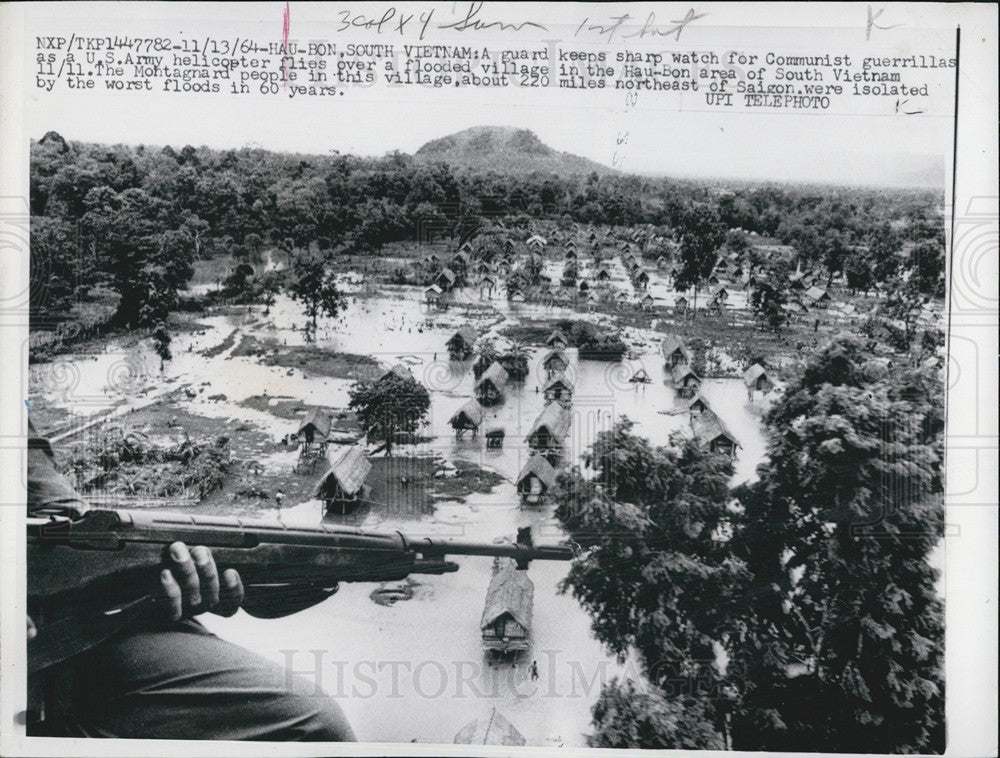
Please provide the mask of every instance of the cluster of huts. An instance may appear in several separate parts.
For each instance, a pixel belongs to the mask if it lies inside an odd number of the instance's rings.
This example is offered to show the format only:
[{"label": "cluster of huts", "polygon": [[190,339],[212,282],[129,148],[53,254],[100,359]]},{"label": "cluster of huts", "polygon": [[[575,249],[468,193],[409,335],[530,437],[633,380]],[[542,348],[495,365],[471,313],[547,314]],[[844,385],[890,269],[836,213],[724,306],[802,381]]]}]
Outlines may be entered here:
[{"label": "cluster of huts", "polygon": [[827,290],[816,283],[817,279],[811,274],[802,271],[800,266],[789,277],[789,298],[783,307],[791,318],[803,317],[811,311],[823,309],[829,306],[831,302],[831,298]]},{"label": "cluster of huts", "polygon": [[516,487],[522,504],[536,505],[542,503],[547,494],[554,487],[563,456],[572,421],[570,410],[575,389],[574,382],[568,372],[569,362],[567,355],[568,340],[561,331],[556,330],[545,340],[549,351],[541,362],[547,378],[542,388],[545,406],[533,423],[526,440],[531,453],[516,479]]},{"label": "cluster of huts", "polygon": [[[575,387],[568,370],[570,365],[566,350],[569,341],[561,331],[557,330],[545,340],[549,351],[541,363],[547,375],[541,389],[545,403],[544,409],[535,420],[527,436],[527,441],[531,454],[518,476],[516,485],[522,504],[539,504],[554,485],[557,474],[556,467],[560,462],[571,423],[570,407]],[[473,397],[456,410],[448,421],[459,439],[468,432],[475,439],[486,418],[486,409],[504,402],[506,389],[511,380],[507,372],[498,360],[491,363],[480,375],[473,388]],[[501,448],[506,434],[502,426],[485,429],[486,448]],[[448,342],[449,351],[464,347],[475,336],[471,333],[459,331]]]},{"label": "cluster of huts", "polygon": [[[344,412],[334,417],[319,409],[312,409],[302,420],[296,434],[300,449],[297,472],[312,472],[322,464],[321,473],[313,491],[313,497],[322,500],[327,510],[338,509],[342,514],[356,507],[364,498],[367,490],[366,481],[372,469],[372,465],[365,447],[360,444],[361,434],[355,414]],[[395,375],[414,380],[412,373],[404,364],[396,364],[375,381],[382,381],[391,375]]]},{"label": "cluster of huts", "polygon": [[[691,366],[692,354],[681,338],[675,335],[669,335],[661,342],[661,352],[674,390],[678,398],[685,401],[694,438],[699,444],[715,453],[735,457],[737,450],[741,445],[720,417],[714,412],[701,392],[702,381]],[[763,366],[755,363],[746,370],[743,377],[749,400],[753,400],[756,393],[766,394],[775,387]]]},{"label": "cluster of huts", "polygon": [[[650,226],[636,228],[615,248],[621,238],[611,239],[608,232],[590,227],[568,230],[550,229],[543,235],[533,222],[524,230],[508,229],[498,220],[489,234],[502,230],[502,241],[487,248],[479,246],[476,239],[465,241],[452,256],[444,260],[433,252],[423,260],[429,269],[436,272],[424,291],[424,299],[429,307],[446,307],[452,300],[452,291],[459,286],[478,287],[480,298],[491,299],[502,283],[506,285],[507,297],[511,303],[536,302],[547,305],[585,305],[614,304],[652,310],[656,300],[645,291],[650,281],[650,274],[643,268],[640,252],[649,245],[658,245],[666,249],[668,243]],[[610,285],[612,278],[611,271],[605,260],[620,251],[623,265],[636,292],[636,296],[614,290]],[[574,273],[560,282],[554,282],[542,272],[543,263],[553,250],[561,250],[564,260],[574,268]],[[587,277],[578,277],[575,273],[584,253],[588,249],[593,257]],[[515,276],[529,271],[531,275]]]}]

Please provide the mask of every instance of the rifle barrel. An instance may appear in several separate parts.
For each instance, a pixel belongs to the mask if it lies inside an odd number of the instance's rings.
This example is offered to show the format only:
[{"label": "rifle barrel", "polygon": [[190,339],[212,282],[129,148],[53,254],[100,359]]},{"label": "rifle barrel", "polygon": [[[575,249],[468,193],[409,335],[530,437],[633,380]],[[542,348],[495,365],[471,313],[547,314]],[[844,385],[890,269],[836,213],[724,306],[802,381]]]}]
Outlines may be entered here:
[{"label": "rifle barrel", "polygon": [[409,548],[424,555],[471,555],[508,557],[517,560],[571,560],[574,555],[570,547],[561,545],[548,545],[532,546],[519,543],[484,543],[471,541],[430,538],[410,538],[401,534]]},{"label": "rifle barrel", "polygon": [[570,547],[563,545],[534,545],[521,542],[480,542],[432,537],[414,537],[398,531],[379,532],[326,524],[291,525],[282,522],[174,513],[95,509],[87,512],[77,521],[29,519],[29,535],[44,542],[76,543],[115,550],[122,542],[166,543],[180,541],[212,547],[250,547],[260,544],[275,544],[416,553],[426,557],[443,557],[449,555],[509,556],[521,564],[533,560],[571,560],[574,554]]}]

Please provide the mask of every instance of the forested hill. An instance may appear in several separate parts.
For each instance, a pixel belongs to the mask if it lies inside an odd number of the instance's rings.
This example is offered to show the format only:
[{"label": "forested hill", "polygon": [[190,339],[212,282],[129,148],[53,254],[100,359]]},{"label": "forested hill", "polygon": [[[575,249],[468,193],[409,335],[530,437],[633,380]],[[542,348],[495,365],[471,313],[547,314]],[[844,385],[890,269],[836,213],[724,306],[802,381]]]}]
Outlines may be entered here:
[{"label": "forested hill", "polygon": [[518,175],[539,172],[565,177],[595,172],[602,175],[614,172],[609,167],[570,153],[557,151],[545,144],[531,130],[500,126],[481,126],[470,128],[445,137],[430,141],[417,150],[415,157],[419,162],[444,162],[456,168]]}]

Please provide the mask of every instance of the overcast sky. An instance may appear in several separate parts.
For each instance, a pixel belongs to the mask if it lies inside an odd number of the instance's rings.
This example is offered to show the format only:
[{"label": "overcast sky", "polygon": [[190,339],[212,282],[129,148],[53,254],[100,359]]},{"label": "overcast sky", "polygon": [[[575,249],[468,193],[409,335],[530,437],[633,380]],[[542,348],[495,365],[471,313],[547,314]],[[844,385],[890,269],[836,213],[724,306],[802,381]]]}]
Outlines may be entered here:
[{"label": "overcast sky", "polygon": [[[222,148],[255,145],[274,150],[313,153],[336,151],[375,156],[396,149],[411,154],[427,141],[475,125],[506,125],[530,129],[549,145],[611,166],[616,152],[623,170],[647,174],[863,184],[940,186],[952,136],[950,109],[953,76],[934,75],[928,115],[906,116],[892,114],[891,100],[857,100],[866,113],[832,115],[823,111],[733,112],[706,106],[702,92],[683,95],[643,92],[629,108],[623,92],[509,88],[481,90],[446,88],[349,88],[344,96],[319,98],[147,93],[109,93],[101,90],[40,92],[26,75],[26,135],[36,138],[53,129],[69,139],[98,142],[181,146],[189,144]],[[141,5],[82,6],[103,11],[81,15],[77,7],[36,5],[29,20],[27,42],[37,34],[129,33],[254,38],[263,43],[280,40],[283,3],[263,3],[251,7],[157,4],[140,13]],[[786,54],[846,52],[855,56],[940,50],[947,53],[949,34],[925,33],[919,45],[872,48],[862,28],[814,29],[735,28],[726,24],[697,28],[697,21],[685,29],[682,39],[646,44],[645,50],[776,50]],[[548,30],[516,37],[501,33],[471,37],[442,32],[433,42],[482,46],[544,46],[540,38],[568,40],[582,18],[604,19],[625,6],[546,7],[543,19],[537,6],[487,5],[492,17],[509,22],[537,18]],[[417,39],[336,34],[340,17],[335,8],[291,3],[290,39],[337,42],[393,41],[398,50]],[[466,8],[466,3],[438,3],[438,19]],[[611,60],[621,45],[596,44]],[[705,17],[731,21],[731,7]],[[27,49],[25,74],[32,70],[34,50]],[[645,18],[644,6],[633,6],[633,15]],[[120,17],[126,10],[136,16],[126,22]],[[408,7],[417,14],[431,4]]]}]

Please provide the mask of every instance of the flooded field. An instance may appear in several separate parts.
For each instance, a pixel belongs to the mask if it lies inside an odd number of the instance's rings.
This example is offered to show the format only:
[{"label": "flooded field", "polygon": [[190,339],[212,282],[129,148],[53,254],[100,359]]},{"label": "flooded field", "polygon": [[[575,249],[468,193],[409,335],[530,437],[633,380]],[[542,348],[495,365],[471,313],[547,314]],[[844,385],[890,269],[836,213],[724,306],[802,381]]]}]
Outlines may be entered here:
[{"label": "flooded field", "polygon": [[[362,741],[449,742],[465,724],[497,707],[525,736],[530,746],[584,745],[593,703],[604,680],[623,673],[639,676],[629,662],[617,663],[590,634],[590,618],[572,597],[557,591],[568,564],[536,562],[529,571],[535,586],[532,649],[519,660],[491,667],[483,655],[478,624],[491,571],[490,558],[462,557],[458,574],[413,577],[413,598],[385,606],[371,600],[372,584],[344,585],[332,599],[294,616],[265,622],[240,613],[231,619],[205,618],[211,630],[302,673],[339,700]],[[473,463],[504,478],[492,491],[418,510],[372,505],[358,524],[367,528],[488,540],[513,537],[519,526],[535,525],[540,542],[557,542],[565,536],[554,522],[551,505],[519,508],[514,482],[529,453],[524,438],[544,405],[542,359],[548,350],[531,347],[529,377],[506,387],[504,404],[488,409],[483,427],[501,426],[507,431],[503,449],[486,451],[482,436],[457,440],[447,420],[473,393],[471,362],[449,361],[444,344],[459,326],[472,326],[480,336],[540,318],[591,317],[563,309],[507,305],[506,300],[483,300],[467,292],[469,306],[428,313],[417,288],[397,287],[374,297],[358,296],[337,319],[319,319],[314,347],[375,358],[384,368],[403,362],[430,391],[431,407],[422,442],[405,448],[405,455]],[[176,410],[218,420],[220,430],[241,422],[276,441],[297,429],[298,421],[247,405],[248,399],[266,395],[265,408],[287,398],[327,408],[345,408],[351,380],[305,373],[299,368],[263,364],[258,355],[234,355],[243,341],[251,338],[268,350],[305,346],[301,306],[281,296],[265,316],[259,305],[237,315],[206,316],[203,329],[175,336],[172,359],[162,368],[146,342],[133,349],[69,357],[32,367],[33,406],[68,410],[79,418],[111,411],[123,418],[170,395]],[[691,427],[666,379],[657,333],[628,330],[634,354],[622,364],[582,360],[570,349],[568,374],[576,384],[566,462],[572,465],[602,430],[624,415],[636,422],[636,431],[658,444]],[[701,392],[739,440],[734,483],[751,478],[764,452],[760,397],[750,404],[740,379],[707,379]],[[255,515],[316,523],[325,517],[319,500],[262,504],[253,509]],[[269,468],[293,467],[294,452],[276,452],[258,463]],[[648,385],[628,381],[640,367],[650,375]],[[223,504],[210,509],[214,513],[249,511]],[[538,680],[528,677],[531,661],[538,661]]]}]

